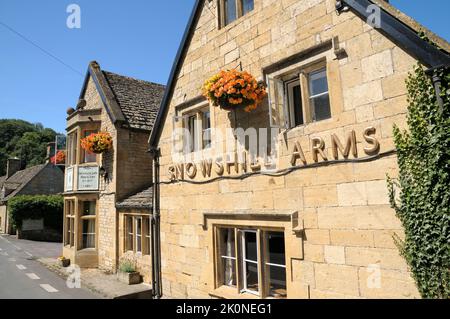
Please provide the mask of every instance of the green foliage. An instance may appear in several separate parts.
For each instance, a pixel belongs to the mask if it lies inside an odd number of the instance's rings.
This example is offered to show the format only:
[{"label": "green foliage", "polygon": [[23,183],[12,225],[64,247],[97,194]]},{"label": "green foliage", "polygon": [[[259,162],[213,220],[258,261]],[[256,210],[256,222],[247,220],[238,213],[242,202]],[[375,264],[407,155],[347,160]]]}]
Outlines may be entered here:
[{"label": "green foliage", "polygon": [[8,210],[11,222],[15,228],[20,229],[22,225],[23,220],[32,219],[44,219],[44,226],[55,230],[62,230],[63,222],[63,210],[64,204],[63,197],[59,195],[25,195],[23,196],[18,196],[14,197],[8,201]]},{"label": "green foliage", "polygon": [[136,261],[131,257],[126,255],[122,257],[119,262],[119,270],[122,272],[128,273],[132,273],[136,272]]},{"label": "green foliage", "polygon": [[[443,71],[441,75],[444,80],[441,88],[442,92],[441,96],[444,101],[443,112],[439,107],[432,82],[421,67],[417,66],[406,82],[409,96],[408,116],[407,120],[409,131],[400,131],[398,127],[394,127],[394,136],[397,149],[400,174],[398,181],[389,180],[389,190],[391,203],[404,227],[406,236],[404,241],[396,238],[397,244],[410,267],[421,295],[425,298],[450,298],[450,141],[450,102],[449,93],[450,75],[449,71]],[[400,194],[395,194],[398,189]]]},{"label": "green foliage", "polygon": [[42,164],[45,160],[47,143],[55,141],[56,132],[51,129],[45,128],[40,123],[32,124],[25,121],[19,120],[0,119],[0,176],[6,175],[6,165],[8,157],[17,157],[22,160],[26,167]]}]

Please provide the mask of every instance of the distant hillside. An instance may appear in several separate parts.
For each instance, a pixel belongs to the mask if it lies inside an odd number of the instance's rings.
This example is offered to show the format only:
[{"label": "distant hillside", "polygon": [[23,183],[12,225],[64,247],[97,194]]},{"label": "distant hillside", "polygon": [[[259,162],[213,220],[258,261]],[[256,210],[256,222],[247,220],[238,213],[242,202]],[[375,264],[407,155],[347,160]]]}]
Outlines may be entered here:
[{"label": "distant hillside", "polygon": [[6,119],[0,119],[0,176],[6,175],[6,164],[9,157],[19,157],[23,162],[24,167],[28,167],[41,164],[45,161],[46,153],[47,143],[55,141],[56,133],[53,129],[45,128],[40,123],[34,124],[22,120]]}]

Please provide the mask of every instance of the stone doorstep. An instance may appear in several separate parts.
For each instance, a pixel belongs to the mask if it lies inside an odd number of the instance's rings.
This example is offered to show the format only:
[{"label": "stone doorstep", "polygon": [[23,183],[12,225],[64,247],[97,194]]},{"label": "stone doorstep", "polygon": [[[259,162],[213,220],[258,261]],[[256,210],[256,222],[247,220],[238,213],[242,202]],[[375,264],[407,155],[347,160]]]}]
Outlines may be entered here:
[{"label": "stone doorstep", "polygon": [[[106,299],[151,299],[151,285],[146,284],[128,285],[118,281],[115,274],[107,274],[98,269],[81,269],[81,286],[101,296]],[[57,274],[62,278],[67,279],[68,275],[64,269],[59,265],[57,260],[53,258],[41,258],[36,260],[39,262],[51,271]]]}]

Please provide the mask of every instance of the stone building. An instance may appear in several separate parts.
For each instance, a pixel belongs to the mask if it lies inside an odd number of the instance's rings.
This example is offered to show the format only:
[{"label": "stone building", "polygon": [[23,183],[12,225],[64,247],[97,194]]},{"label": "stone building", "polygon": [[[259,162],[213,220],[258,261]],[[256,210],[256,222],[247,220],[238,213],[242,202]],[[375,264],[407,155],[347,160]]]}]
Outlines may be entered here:
[{"label": "stone building", "polygon": [[[97,267],[105,271],[113,272],[117,270],[120,259],[125,253],[136,259],[139,271],[143,274],[147,282],[150,264],[149,250],[149,237],[151,198],[146,196],[152,180],[151,161],[148,152],[148,137],[164,91],[164,86],[157,84],[134,79],[102,70],[97,62],[90,62],[76,111],[71,108],[67,120],[67,155],[64,198],[65,196],[64,241],[63,255],[81,267]],[[81,139],[96,132],[107,132],[112,136],[113,144],[112,149],[100,155],[90,154],[81,147]]]},{"label": "stone building", "polygon": [[[155,240],[161,247],[161,284],[163,296],[181,298],[415,298],[419,295],[405,261],[394,244],[393,235],[402,236],[402,226],[388,202],[386,175],[397,178],[398,170],[393,135],[393,124],[405,128],[407,104],[405,80],[409,71],[419,62],[428,68],[449,64],[450,45],[383,1],[287,0],[198,0],[196,4],[171,73],[169,84],[150,138],[150,145],[154,152],[155,167],[160,169],[157,215],[160,219],[160,233],[155,233]],[[205,80],[220,71],[241,68],[268,84],[268,98],[254,111],[247,113],[242,110],[227,111],[211,105],[202,96],[201,88]],[[262,150],[248,149],[250,134],[243,139],[223,133],[227,128],[268,132],[267,136],[258,134],[259,146],[269,139],[268,147]],[[444,50],[439,51],[418,36],[420,29]],[[185,136],[174,138],[176,129],[184,129]],[[222,142],[230,142],[233,148],[222,148]]]},{"label": "stone building", "polygon": [[21,160],[16,158],[12,158],[7,160],[7,168],[5,176],[0,177],[0,233],[5,233],[12,234],[14,231],[9,223],[8,212],[8,201],[14,197],[20,195],[48,195],[61,193],[63,191],[64,175],[61,169],[50,163],[44,164],[22,169]]}]

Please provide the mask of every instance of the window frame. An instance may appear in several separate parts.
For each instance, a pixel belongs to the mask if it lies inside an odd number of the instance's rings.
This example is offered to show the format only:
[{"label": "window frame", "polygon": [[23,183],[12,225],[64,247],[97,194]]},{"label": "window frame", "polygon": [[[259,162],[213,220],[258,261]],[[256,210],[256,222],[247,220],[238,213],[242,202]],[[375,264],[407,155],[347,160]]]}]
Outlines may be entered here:
[{"label": "window frame", "polygon": [[[123,217],[123,253],[131,253],[135,254],[139,256],[151,256],[151,215],[141,214],[124,214]],[[142,234],[138,235],[138,220],[142,221],[141,222],[141,233]],[[141,249],[142,250],[138,251],[138,240],[140,240]],[[129,229],[128,220],[131,220],[131,230]],[[131,243],[131,250],[130,248]]]},{"label": "window frame", "polygon": [[[241,292],[248,293],[259,296],[262,294],[261,287],[262,287],[261,282],[260,273],[261,275],[260,252],[260,248],[261,250],[259,238],[260,233],[259,230],[243,229],[238,231],[240,232],[241,240],[241,261],[240,266],[242,270],[242,286]],[[257,259],[256,261],[248,259],[247,256],[246,244],[246,240],[245,235],[249,233],[255,234],[256,240],[256,247]],[[246,265],[249,263],[256,265],[257,269],[257,280],[258,290],[253,290],[248,288],[247,275]]]},{"label": "window frame", "polygon": [[[330,93],[328,81],[328,75],[326,66],[317,69],[313,71],[308,72],[307,76],[308,86],[308,98],[309,110],[311,118],[311,122],[318,122],[329,119],[332,117],[331,110],[331,106]],[[328,96],[328,102],[330,117],[329,117],[325,119],[317,120],[316,117],[316,110],[312,101],[312,100],[320,97],[324,96]],[[324,72],[327,85],[327,90],[328,91],[317,94],[312,94],[312,83],[311,78],[313,74],[316,74]]]},{"label": "window frame", "polygon": [[68,150],[67,158],[68,164],[67,162],[68,167],[73,166],[78,164],[77,161],[78,140],[78,130],[72,130],[67,136],[67,152]]},{"label": "window frame", "polygon": [[[135,246],[134,237],[135,239],[134,233],[135,235],[134,228],[134,220],[133,216],[129,215],[125,215],[125,228],[125,239],[124,252],[134,252]],[[131,220],[130,224],[127,222]],[[131,226],[131,230],[130,231],[129,226]]]},{"label": "window frame", "polygon": [[[220,232],[225,231],[231,231],[233,235],[234,239],[233,238],[234,246],[232,249],[234,252],[234,257],[222,254],[222,250],[220,246],[217,247],[218,257],[219,258],[218,263],[219,272],[218,277],[218,281],[221,282],[221,285],[229,287],[237,288],[239,286],[237,268],[238,267],[237,260],[237,236],[235,228],[231,227],[221,227],[219,228],[218,229],[218,245],[222,244],[221,243],[221,236]],[[222,263],[224,259],[231,260],[233,260],[235,265],[234,268],[235,274],[234,274],[236,285],[227,285],[223,283],[225,279],[224,278],[224,270],[222,265],[224,265]]]},{"label": "window frame", "polygon": [[[269,103],[269,108],[270,126],[287,130],[308,125],[309,124],[322,122],[333,118],[333,110],[331,101],[328,68],[326,56],[301,64],[297,64],[285,69],[280,70],[266,75],[266,80],[268,85]],[[295,124],[295,112],[292,105],[289,100],[288,84],[294,82],[297,77],[300,85],[303,124]],[[328,95],[328,101],[330,117],[322,120],[315,120],[313,106],[310,99],[326,94]],[[319,95],[311,96],[310,75],[321,71],[325,71],[327,83],[327,91]],[[274,119],[277,119],[277,124]]]},{"label": "window frame", "polygon": [[73,248],[75,245],[75,240],[76,236],[75,231],[75,222],[76,216],[75,212],[76,210],[75,203],[75,199],[66,199],[65,202],[65,210],[64,233],[64,246],[67,247]]},{"label": "window frame", "polygon": [[[97,241],[97,234],[98,232],[97,225],[98,201],[95,199],[81,199],[83,200],[79,200],[79,221],[80,237],[79,239],[80,243],[79,248],[80,246],[80,250],[93,249],[97,249],[98,246]],[[95,202],[95,214],[93,215],[84,215],[84,203],[86,202]],[[83,227],[84,221],[93,221],[94,223],[94,233],[84,233],[84,231]],[[84,235],[92,236],[93,234],[94,238],[94,247],[84,247],[84,243],[83,238]]]},{"label": "window frame", "polygon": [[[97,163],[98,161],[98,155],[96,154],[90,154],[85,150],[81,147],[81,143],[80,144],[80,164],[88,164],[86,165],[92,164],[90,165]],[[81,141],[81,139],[85,138],[91,134],[98,133],[99,130],[98,129],[94,129],[88,128],[90,129],[82,129],[81,134],[81,136],[84,136],[79,140]],[[89,161],[87,161],[87,156],[91,156],[96,159],[95,160]]]},{"label": "window frame", "polygon": [[[134,251],[137,255],[138,254],[142,255],[143,249],[143,220],[142,216],[136,216],[134,217],[135,227],[134,225],[135,231],[135,247]],[[138,222],[140,222],[140,233],[138,233],[138,228],[139,230],[138,224],[139,226]],[[138,247],[140,247],[140,250],[138,250]]]},{"label": "window frame", "polygon": [[[205,151],[211,149],[212,141],[211,111],[209,105],[205,106],[203,105],[190,110],[186,111],[182,114],[183,122],[183,127],[185,130],[185,132],[189,132],[189,137],[184,136],[183,139],[184,143],[183,148],[185,155],[193,154],[199,152]],[[209,112],[209,128],[205,128],[204,117]],[[204,138],[204,133],[209,130],[210,134],[209,139],[209,144],[206,144]],[[190,120],[195,117],[193,125],[192,127],[194,132],[191,131],[191,124]]]},{"label": "window frame", "polygon": [[[218,9],[219,17],[219,29],[223,28],[234,23],[234,22],[238,20],[242,17],[254,11],[255,7],[255,1],[253,0],[253,9],[249,11],[244,13],[244,8],[243,1],[245,0],[217,0]],[[234,20],[227,22],[227,18],[226,1],[234,1],[235,3],[236,11],[235,15],[236,17]]]},{"label": "window frame", "polygon": [[[267,264],[272,264],[267,262],[269,254],[268,249],[268,242],[266,234],[271,233],[280,233],[286,238],[285,230],[280,228],[256,227],[231,225],[215,225],[213,233],[215,239],[214,243],[215,273],[215,289],[226,287],[236,290],[237,295],[248,294],[262,298],[278,298],[282,299],[287,298],[287,290],[285,297],[276,297],[270,295],[270,279],[266,269]],[[223,271],[222,263],[223,257],[221,253],[221,233],[219,232],[231,229],[234,231],[235,241],[235,259],[236,281],[237,287],[223,284]],[[245,256],[245,233],[254,233],[256,236],[257,262],[250,261],[257,265],[258,283],[258,290],[256,291],[248,288],[246,280],[246,275],[245,264],[249,261]],[[285,270],[286,286],[287,288],[287,270],[286,241],[284,241],[284,247],[285,265],[275,265]]]}]

